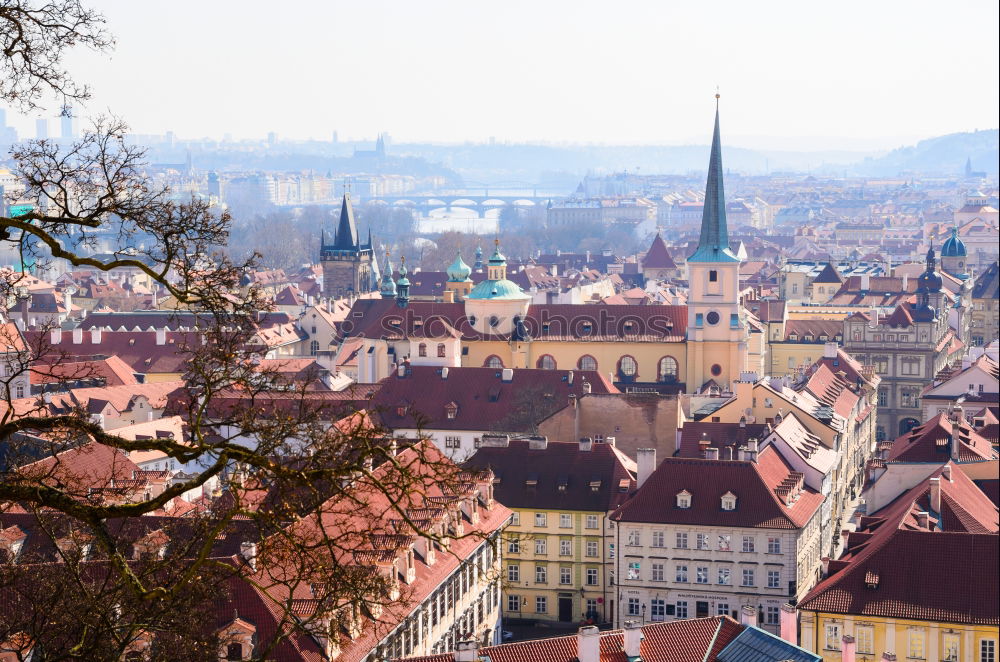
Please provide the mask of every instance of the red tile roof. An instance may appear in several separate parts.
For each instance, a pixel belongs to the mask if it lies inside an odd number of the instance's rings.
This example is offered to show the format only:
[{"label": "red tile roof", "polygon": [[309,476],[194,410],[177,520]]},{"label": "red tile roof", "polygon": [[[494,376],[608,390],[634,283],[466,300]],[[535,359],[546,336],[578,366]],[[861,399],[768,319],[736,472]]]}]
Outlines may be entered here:
[{"label": "red tile roof", "polygon": [[[666,458],[632,498],[612,515],[613,519],[624,521],[718,526],[795,529],[805,526],[824,499],[820,493],[805,487],[789,507],[782,496],[791,481],[801,485],[802,474],[796,474],[775,449],[769,446],[758,453],[757,462],[679,458]],[[737,496],[736,510],[728,511],[721,510],[721,496],[730,491]],[[691,494],[691,507],[677,508],[677,494],[685,490]]]},{"label": "red tile roof", "polygon": [[[1000,584],[997,572],[981,570],[984,559],[996,559],[1000,553],[997,508],[957,467],[950,466],[951,481],[943,477],[941,468],[932,477],[940,478],[942,513],[934,513],[930,508],[929,479],[903,494],[878,512],[862,518],[859,530],[848,536],[844,555],[831,568],[831,574],[810,591],[798,606],[802,610],[955,623],[1000,625],[1000,606],[996,599]],[[928,526],[921,526],[917,512],[928,514]]]},{"label": "red tile roof", "polygon": [[117,356],[110,356],[104,358],[85,361],[63,361],[50,365],[46,365],[36,362],[32,364],[31,377],[31,384],[49,384],[61,382],[71,382],[80,380],[101,379],[106,386],[134,385],[139,383],[131,367]]},{"label": "red tile roof", "polygon": [[[943,463],[950,459],[952,438],[955,426],[946,413],[941,413],[896,439],[886,459],[890,462],[920,462]],[[973,429],[964,418],[957,422],[959,449],[958,462],[979,462],[997,459],[997,454],[990,442]]]},{"label": "red tile roof", "polygon": [[[642,660],[650,662],[715,662],[716,656],[744,630],[744,626],[727,616],[705,618],[649,624],[642,626],[643,639],[639,647]],[[573,635],[483,647],[478,653],[494,662],[578,662],[578,635]],[[624,630],[616,630],[600,633],[600,662],[629,662],[624,652]],[[454,653],[445,653],[440,655],[406,658],[406,662],[454,662]]]},{"label": "red tile roof", "polygon": [[[514,369],[511,382],[503,382],[503,369],[469,367],[449,368],[447,378],[443,377],[441,368],[432,366],[411,366],[407,375],[401,378],[396,371],[382,382],[381,389],[372,403],[383,423],[391,429],[404,428],[485,430],[502,428],[511,432],[528,432],[541,419],[568,405],[570,394],[580,397],[584,394],[583,382],[588,382],[594,394],[619,393],[601,372],[530,369]],[[448,418],[445,405],[453,402],[459,406],[453,418]]]},{"label": "red tile roof", "polygon": [[642,260],[642,268],[677,269],[677,265],[672,258],[662,237],[657,233],[648,251]]}]

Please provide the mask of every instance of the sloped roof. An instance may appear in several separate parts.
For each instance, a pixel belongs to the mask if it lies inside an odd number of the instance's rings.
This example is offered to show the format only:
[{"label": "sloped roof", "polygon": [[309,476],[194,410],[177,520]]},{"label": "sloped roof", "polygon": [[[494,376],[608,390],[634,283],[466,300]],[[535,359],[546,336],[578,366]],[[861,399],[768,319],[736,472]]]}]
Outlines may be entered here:
[{"label": "sloped roof", "polygon": [[[666,458],[632,498],[612,515],[613,519],[624,521],[696,525],[793,529],[804,526],[822,502],[822,494],[804,487],[799,498],[789,507],[779,499],[776,491],[793,472],[774,448],[767,447],[758,453],[757,462],[676,458]],[[721,510],[721,496],[729,491],[737,496],[737,507],[731,511]],[[684,489],[692,495],[690,508],[677,508],[676,495]]]},{"label": "sloped roof", "polygon": [[829,261],[826,264],[813,280],[813,283],[826,284],[831,284],[833,283],[840,284],[844,282],[843,278],[835,267]]},{"label": "sloped roof", "polygon": [[670,254],[664,241],[659,233],[657,233],[651,244],[649,249],[643,258],[642,263],[643,268],[677,269],[677,266]]},{"label": "sloped roof", "polygon": [[[549,441],[544,449],[531,449],[528,440],[512,439],[506,447],[483,446],[464,465],[469,468],[493,470],[495,476],[494,493],[497,500],[511,508],[539,508],[596,512],[608,512],[622,503],[635,486],[636,465],[613,445],[593,443],[590,451],[582,451],[578,442]],[[528,487],[526,482],[530,479],[536,482],[536,486]],[[601,482],[596,490],[592,488],[595,481]]]},{"label": "sloped roof", "polygon": [[[942,412],[921,425],[915,427],[895,440],[887,458],[887,462],[946,462],[950,456],[952,439],[956,423],[949,419],[948,414]],[[996,454],[989,441],[984,438],[963,419],[957,421],[959,452],[959,462],[979,462],[998,458]]]}]

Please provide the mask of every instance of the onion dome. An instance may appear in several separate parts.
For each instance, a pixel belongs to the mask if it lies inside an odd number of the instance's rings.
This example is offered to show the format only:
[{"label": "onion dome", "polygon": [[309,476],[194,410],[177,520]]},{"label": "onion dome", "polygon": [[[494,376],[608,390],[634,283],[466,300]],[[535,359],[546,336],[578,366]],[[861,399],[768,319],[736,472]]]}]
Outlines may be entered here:
[{"label": "onion dome", "polygon": [[942,245],[940,254],[942,258],[947,257],[967,257],[967,249],[964,243],[958,236],[958,228],[953,226],[951,234]]},{"label": "onion dome", "polygon": [[454,261],[446,270],[450,282],[467,282],[473,270],[463,261],[460,251],[456,253],[456,256]]},{"label": "onion dome", "polygon": [[396,295],[396,285],[393,279],[393,267],[387,250],[383,272],[380,285],[380,295],[384,298],[394,298]]}]

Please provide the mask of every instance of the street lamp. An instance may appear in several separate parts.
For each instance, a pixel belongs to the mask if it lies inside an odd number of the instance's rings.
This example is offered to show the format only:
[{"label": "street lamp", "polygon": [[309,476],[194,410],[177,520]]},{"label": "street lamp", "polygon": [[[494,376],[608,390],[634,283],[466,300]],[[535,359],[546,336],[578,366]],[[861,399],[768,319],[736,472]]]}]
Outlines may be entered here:
[{"label": "street lamp", "polygon": [[641,609],[642,613],[642,623],[644,626],[645,622],[647,606],[644,602]]}]

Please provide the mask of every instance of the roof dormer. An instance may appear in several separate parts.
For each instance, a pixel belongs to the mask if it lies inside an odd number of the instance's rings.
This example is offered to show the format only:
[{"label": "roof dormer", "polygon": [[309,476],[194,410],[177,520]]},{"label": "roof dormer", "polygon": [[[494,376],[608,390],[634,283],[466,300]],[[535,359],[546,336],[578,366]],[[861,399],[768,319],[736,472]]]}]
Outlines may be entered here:
[{"label": "roof dormer", "polygon": [[736,509],[737,501],[737,496],[730,491],[727,491],[721,498],[721,506],[722,510],[727,511],[732,511]]},{"label": "roof dormer", "polygon": [[676,504],[678,508],[687,509],[691,507],[692,498],[692,494],[686,490],[682,490],[676,494]]}]

